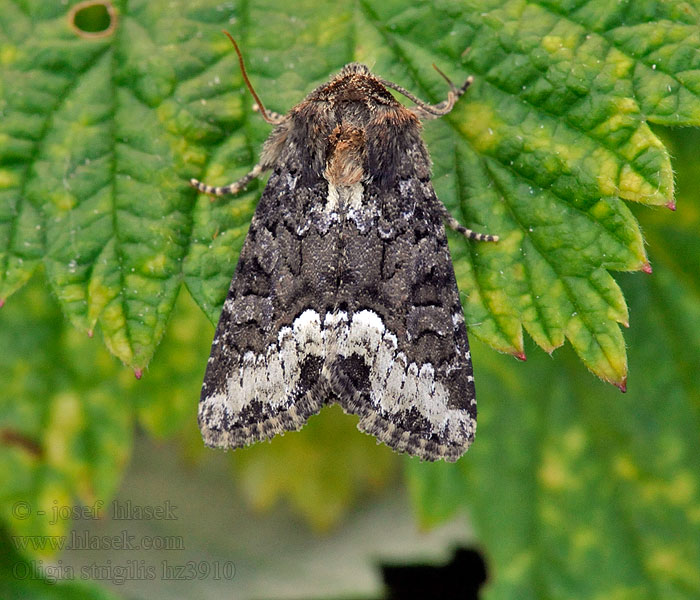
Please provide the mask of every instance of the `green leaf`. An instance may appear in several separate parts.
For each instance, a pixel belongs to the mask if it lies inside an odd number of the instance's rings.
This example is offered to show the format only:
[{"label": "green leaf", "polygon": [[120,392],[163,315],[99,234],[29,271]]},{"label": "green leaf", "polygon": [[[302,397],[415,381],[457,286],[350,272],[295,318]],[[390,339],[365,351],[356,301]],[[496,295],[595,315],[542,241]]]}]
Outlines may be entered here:
[{"label": "green leaf", "polygon": [[72,581],[80,578],[78,573],[60,564],[55,565],[38,561],[26,561],[15,549],[11,543],[4,528],[0,528],[0,596],[5,600],[117,600],[117,596],[81,581],[76,582]]},{"label": "green leaf", "polygon": [[[37,243],[33,215],[40,212],[47,273],[52,287],[70,320],[83,330],[92,330],[99,321],[111,352],[136,369],[145,367],[162,335],[182,279],[181,262],[188,249],[193,198],[180,174],[197,150],[187,150],[186,139],[163,111],[174,93],[174,84],[196,70],[197,49],[173,44],[182,36],[186,13],[170,27],[163,20],[154,39],[146,28],[154,24],[155,12],[117,7],[121,14],[114,34],[106,38],[82,37],[68,26],[69,5],[31,1],[24,9],[3,10],[3,111],[7,115],[0,134],[9,140],[1,159],[7,173],[5,224],[2,242],[3,285],[0,297],[7,297],[34,268]],[[213,42],[204,42],[198,52],[205,52]],[[22,260],[23,269],[17,275],[14,265]],[[172,64],[175,53],[187,57]]]},{"label": "green leaf", "polygon": [[[503,241],[493,248],[456,243],[455,254],[466,263],[458,266],[459,283],[468,294],[466,309],[474,334],[494,346],[517,355],[523,352],[522,327],[548,352],[569,340],[586,365],[604,379],[624,386],[626,363],[624,342],[617,323],[627,323],[627,310],[622,294],[607,269],[641,269],[647,265],[641,231],[622,199],[652,204],[667,204],[672,198],[673,177],[667,152],[648,127],[635,97],[637,56],[622,53],[611,41],[606,29],[624,30],[620,22],[610,18],[605,27],[594,26],[589,17],[594,3],[580,4],[579,11],[569,11],[555,3],[506,2],[479,14],[459,38],[467,37],[469,70],[476,74],[475,90],[452,117],[460,137],[435,164],[456,165],[454,195],[462,214],[500,233]],[[654,85],[654,75],[644,76]]]},{"label": "green leaf", "polygon": [[548,353],[568,340],[586,365],[601,378],[624,387],[627,369],[625,346],[618,324],[629,321],[624,297],[609,271],[649,269],[641,233],[626,201],[669,206],[673,204],[673,178],[668,153],[647,122],[690,125],[700,123],[698,8],[681,0],[626,3],[571,0],[451,0],[439,2],[369,1],[348,5],[310,3],[288,6],[155,0],[146,4],[114,1],[118,18],[104,31],[106,15],[78,14],[77,27],[70,24],[75,3],[11,2],[0,16],[0,300],[17,291],[41,261],[65,313],[79,329],[91,331],[99,324],[110,351],[140,373],[153,356],[183,280],[210,320],[216,321],[261,186],[253,186],[239,197],[214,201],[195,194],[186,183],[192,175],[215,184],[234,180],[252,167],[269,127],[254,113],[232,51],[220,28],[230,28],[244,46],[252,79],[271,108],[284,112],[348,61],[364,60],[378,73],[435,102],[446,97],[445,83],[429,67],[433,61],[459,79],[474,73],[475,85],[445,120],[426,125],[426,137],[435,162],[435,184],[440,197],[466,225],[499,234],[502,241],[490,245],[451,239],[454,259],[471,332],[496,349],[523,357],[523,327]]},{"label": "green leaf", "polygon": [[[82,332],[100,328],[111,351],[138,371],[146,368],[179,296],[184,317],[170,320],[169,338],[140,385],[81,333],[66,326],[52,300],[33,283],[17,293],[0,313],[0,429],[0,512],[12,534],[61,534],[69,524],[13,520],[10,507],[18,499],[28,499],[36,509],[110,495],[121,477],[136,418],[152,435],[197,438],[194,404],[211,332],[179,289],[183,281],[211,321],[216,321],[261,184],[234,198],[212,202],[188,189],[189,176],[226,184],[251,168],[269,128],[255,115],[222,26],[240,37],[255,85],[271,109],[285,111],[345,63],[355,59],[433,102],[444,99],[447,86],[429,67],[433,61],[458,81],[473,72],[476,83],[447,119],[426,124],[425,135],[435,163],[435,184],[440,196],[464,224],[501,235],[493,246],[450,239],[471,333],[493,347],[519,356],[527,346],[522,327],[547,352],[569,340],[587,367],[622,386],[627,362],[618,324],[628,322],[627,304],[609,271],[643,269],[648,259],[630,202],[659,206],[673,202],[673,178],[667,150],[647,123],[698,125],[698,2],[517,1],[306,3],[294,5],[115,1],[119,16],[114,34],[84,38],[67,23],[73,2],[3,2],[0,21],[0,301],[17,292],[41,263],[63,312]],[[409,485],[425,524],[439,523],[469,503],[492,569],[491,597],[692,597],[698,595],[698,382],[698,201],[682,194],[678,213],[638,207],[655,267],[655,275],[622,277],[631,300],[630,393],[625,397],[592,383],[569,352],[554,363],[537,351],[532,364],[520,365],[474,345],[480,407],[479,436],[468,456],[456,465],[409,464]],[[338,519],[360,493],[377,488],[390,475],[392,455],[334,411],[315,418],[305,431],[234,455],[235,469],[252,502],[263,508],[283,497],[321,529]],[[686,162],[697,159],[698,134],[687,131],[668,137],[672,155]],[[697,190],[699,164],[680,169],[678,183]],[[336,473],[335,451],[347,454],[348,472]]]},{"label": "green leaf", "polygon": [[[17,301],[2,309],[0,330],[0,379],[3,383],[0,404],[0,517],[15,535],[66,535],[71,520],[51,518],[55,506],[72,506],[75,501],[88,505],[109,498],[115,491],[131,451],[132,411],[130,399],[124,397],[116,376],[119,370],[115,361],[98,343],[66,324],[57,306],[45,294],[40,278],[22,291]],[[50,545],[44,548],[27,548],[28,553],[42,556],[56,554]],[[13,508],[18,502],[27,505],[29,512],[18,515]]]},{"label": "green leaf", "polygon": [[433,465],[406,460],[408,482],[420,519],[429,526],[468,506],[492,572],[487,598],[687,598],[700,596],[700,457],[697,440],[700,427],[700,285],[700,244],[696,233],[700,224],[700,161],[697,156],[700,134],[696,129],[663,133],[679,162],[680,220],[667,211],[643,212],[642,222],[653,247],[654,274],[650,277],[625,276],[623,286],[630,302],[633,325],[630,331],[630,390],[622,396],[599,383],[591,383],[568,352],[556,364],[540,355],[526,365],[509,365],[477,344],[474,350],[480,410],[478,438],[466,458],[453,465]]},{"label": "green leaf", "polygon": [[[69,519],[51,519],[54,506],[72,506],[75,502],[93,506],[95,502],[107,504],[118,486],[132,449],[133,424],[136,419],[154,434],[162,437],[176,433],[196,435],[202,448],[196,419],[196,399],[201,382],[201,365],[209,346],[209,336],[200,335],[210,325],[186,293],[180,300],[176,317],[168,324],[169,342],[154,362],[146,382],[138,382],[130,373],[123,371],[97,339],[90,339],[65,322],[55,302],[45,294],[42,279],[37,277],[0,314],[0,379],[3,383],[0,393],[0,517],[14,535],[64,535],[71,524]],[[13,511],[16,502],[27,503],[31,510],[29,518],[18,517]],[[57,549],[26,548],[28,554],[52,555]]]},{"label": "green leaf", "polygon": [[191,295],[183,291],[177,300],[174,314],[168,325],[165,337],[167,342],[160,346],[146,376],[133,388],[136,413],[140,425],[153,436],[162,439],[174,436],[195,438],[197,447],[201,450],[205,449],[197,423],[197,400],[200,394],[204,367],[210,349],[213,329],[202,312],[193,301]]}]

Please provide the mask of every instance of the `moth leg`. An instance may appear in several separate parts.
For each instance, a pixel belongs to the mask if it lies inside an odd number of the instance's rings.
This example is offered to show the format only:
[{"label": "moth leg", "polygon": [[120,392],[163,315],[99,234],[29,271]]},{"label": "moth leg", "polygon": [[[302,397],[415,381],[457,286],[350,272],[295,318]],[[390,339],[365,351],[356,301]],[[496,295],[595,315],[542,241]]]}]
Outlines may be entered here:
[{"label": "moth leg", "polygon": [[[276,112],[265,109],[265,113],[267,118],[263,117],[265,121],[273,125],[278,125],[283,123],[286,119],[286,115],[281,114]],[[254,112],[261,112],[260,106],[256,102],[252,108]]]},{"label": "moth leg", "polygon": [[462,226],[447,210],[444,205],[440,204],[443,218],[449,228],[459,233],[468,239],[472,239],[478,241],[496,242],[499,240],[499,236],[495,235],[480,233]]},{"label": "moth leg", "polygon": [[210,186],[196,179],[190,179],[190,185],[202,193],[218,196],[230,194],[236,194],[246,187],[248,183],[260,176],[266,169],[259,162],[252,170],[240,179],[232,183],[225,186]]}]

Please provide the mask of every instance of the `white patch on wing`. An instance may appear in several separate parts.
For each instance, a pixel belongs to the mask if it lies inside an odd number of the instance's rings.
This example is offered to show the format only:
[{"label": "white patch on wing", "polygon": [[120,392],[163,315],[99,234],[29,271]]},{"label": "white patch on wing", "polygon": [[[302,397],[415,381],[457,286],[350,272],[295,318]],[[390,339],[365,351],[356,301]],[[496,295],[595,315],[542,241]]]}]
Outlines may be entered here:
[{"label": "white patch on wing", "polygon": [[339,197],[338,188],[329,182],[328,187],[328,194],[326,203],[324,207],[324,213],[330,216],[337,213],[339,208]]},{"label": "white patch on wing", "polygon": [[362,358],[369,371],[369,402],[373,410],[389,421],[413,408],[430,423],[433,433],[448,434],[453,442],[463,442],[474,433],[475,421],[464,409],[450,407],[449,392],[436,376],[435,368],[429,362],[421,365],[414,362],[409,363],[404,353],[399,350],[396,335],[389,331],[378,314],[370,310],[363,310],[353,314],[351,319],[342,311],[320,315],[315,310],[307,309],[295,319],[291,326],[280,329],[277,343],[270,346],[266,352],[258,355],[248,352],[231,369],[224,393],[213,394],[200,403],[200,415],[208,413],[208,419],[222,422],[225,413],[235,421],[235,416],[255,399],[266,407],[265,412],[272,414],[277,410],[288,409],[290,401],[300,382],[304,361],[310,357],[322,357],[327,368],[337,359],[356,355]]},{"label": "white patch on wing", "polygon": [[361,181],[350,186],[349,187],[350,192],[346,199],[348,212],[353,211],[353,210],[358,211],[362,210],[363,206],[363,187]]},{"label": "white patch on wing", "polygon": [[287,188],[291,191],[293,191],[296,187],[298,179],[298,176],[294,176],[290,173],[286,173],[286,180]]},{"label": "white patch on wing", "polygon": [[327,199],[323,209],[323,217],[320,224],[320,230],[326,229],[330,223],[340,220],[340,215],[344,215],[346,220],[351,220],[361,233],[365,233],[372,225],[379,212],[375,202],[365,201],[363,184],[359,182],[348,186],[337,186],[329,182]]},{"label": "white patch on wing", "polygon": [[324,344],[323,333],[321,329],[321,323],[319,314],[315,311],[311,309],[307,309],[292,323],[293,333],[297,346],[297,354],[303,355],[324,356]]}]

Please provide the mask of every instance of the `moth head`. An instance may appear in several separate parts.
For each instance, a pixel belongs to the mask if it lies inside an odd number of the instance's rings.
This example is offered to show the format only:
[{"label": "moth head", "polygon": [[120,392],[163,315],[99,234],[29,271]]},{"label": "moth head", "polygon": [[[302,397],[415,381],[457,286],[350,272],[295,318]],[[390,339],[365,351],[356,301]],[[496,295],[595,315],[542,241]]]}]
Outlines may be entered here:
[{"label": "moth head", "polygon": [[340,72],[326,84],[316,89],[307,99],[328,102],[332,104],[359,103],[368,106],[372,104],[387,105],[397,105],[396,101],[386,87],[379,78],[372,74],[368,67],[359,63],[350,63],[342,68]]},{"label": "moth head", "polygon": [[356,75],[369,76],[373,77],[371,72],[368,67],[360,63],[353,62],[348,64],[343,67],[338,76],[346,76],[356,74]]}]

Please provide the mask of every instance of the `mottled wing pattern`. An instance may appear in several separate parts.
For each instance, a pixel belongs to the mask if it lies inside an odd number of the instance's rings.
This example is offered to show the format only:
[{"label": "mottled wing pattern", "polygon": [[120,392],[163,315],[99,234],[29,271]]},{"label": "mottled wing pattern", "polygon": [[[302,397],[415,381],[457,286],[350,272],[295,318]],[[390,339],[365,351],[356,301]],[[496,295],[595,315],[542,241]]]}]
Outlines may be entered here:
[{"label": "mottled wing pattern", "polygon": [[[322,376],[329,381],[332,394],[345,410],[360,416],[359,427],[394,448],[430,460],[455,460],[467,450],[474,437],[476,422],[476,401],[466,328],[443,223],[445,212],[434,191],[430,179],[430,163],[416,116],[399,105],[373,111],[358,135],[354,124],[342,123],[338,128],[330,164],[340,161],[345,169],[334,169],[329,180],[329,198],[336,196],[339,216],[339,262],[335,312],[325,318],[324,336],[326,355]],[[336,173],[350,173],[361,159],[365,175],[360,183]],[[361,153],[352,145],[363,144]]]},{"label": "mottled wing pattern", "polygon": [[299,428],[326,403],[336,400],[346,411],[360,416],[359,427],[395,449],[429,460],[457,460],[473,440],[476,423],[476,403],[467,335],[443,223],[446,213],[431,187],[429,158],[421,137],[417,114],[401,106],[365,67],[352,64],[290,112],[268,139],[258,169],[274,168],[250,227],[216,332],[202,390],[198,419],[206,444],[234,448]]},{"label": "mottled wing pattern", "polygon": [[319,385],[319,376],[323,360],[323,348],[306,335],[309,331],[297,317],[309,309],[321,312],[335,300],[336,278],[317,258],[324,256],[337,257],[337,236],[323,235],[312,224],[312,210],[318,195],[325,196],[327,187],[325,179],[300,187],[297,180],[290,175],[289,164],[274,171],[261,198],[239,257],[239,261],[217,327],[204,379],[199,409],[199,423],[206,443],[211,446],[238,447],[271,437],[286,430],[297,430],[323,406],[325,396]]},{"label": "mottled wing pattern", "polygon": [[357,228],[354,219],[346,219],[341,237],[342,285],[338,291],[338,312],[335,318],[343,324],[333,330],[327,341],[329,358],[324,369],[334,394],[345,410],[360,416],[359,427],[394,448],[430,460],[441,458],[454,461],[465,452],[473,439],[476,425],[476,401],[466,329],[444,228],[431,184],[414,179],[399,180],[393,195],[384,191],[378,195],[372,185],[366,186],[367,204],[378,206],[378,227]]}]

